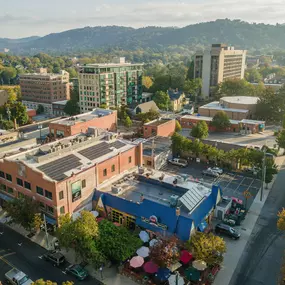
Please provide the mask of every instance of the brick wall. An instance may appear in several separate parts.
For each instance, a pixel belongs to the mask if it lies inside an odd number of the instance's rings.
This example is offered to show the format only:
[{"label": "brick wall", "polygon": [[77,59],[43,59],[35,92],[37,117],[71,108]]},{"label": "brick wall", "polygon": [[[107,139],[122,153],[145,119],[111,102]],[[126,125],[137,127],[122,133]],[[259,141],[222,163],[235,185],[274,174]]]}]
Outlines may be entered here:
[{"label": "brick wall", "polygon": [[172,135],[175,131],[175,127],[176,125],[175,120],[165,120],[165,122],[164,123],[159,125],[151,124],[144,124],[143,129],[143,134],[144,138],[148,138],[153,136],[157,136],[168,137]]}]

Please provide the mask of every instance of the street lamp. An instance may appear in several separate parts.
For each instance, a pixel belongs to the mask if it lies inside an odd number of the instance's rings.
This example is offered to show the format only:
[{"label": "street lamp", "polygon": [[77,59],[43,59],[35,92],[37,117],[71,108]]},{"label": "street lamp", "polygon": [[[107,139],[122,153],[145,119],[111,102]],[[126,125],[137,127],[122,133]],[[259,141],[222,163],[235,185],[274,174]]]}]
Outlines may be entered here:
[{"label": "street lamp", "polygon": [[38,128],[40,131],[40,139],[41,137],[41,131],[43,126],[41,125],[43,124],[39,124],[38,127]]},{"label": "street lamp", "polygon": [[8,117],[8,121],[10,121],[10,118],[11,112],[8,106],[6,110]]}]

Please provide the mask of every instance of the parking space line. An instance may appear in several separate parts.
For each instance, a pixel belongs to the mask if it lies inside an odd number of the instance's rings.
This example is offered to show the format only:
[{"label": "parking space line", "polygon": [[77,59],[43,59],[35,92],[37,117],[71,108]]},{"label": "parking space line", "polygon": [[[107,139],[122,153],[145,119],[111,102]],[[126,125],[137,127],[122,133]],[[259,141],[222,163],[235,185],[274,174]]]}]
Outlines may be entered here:
[{"label": "parking space line", "polygon": [[3,257],[0,256],[0,260],[1,260],[12,268],[15,268],[14,265],[13,265]]},{"label": "parking space line", "polygon": [[240,192],[238,190],[241,185],[244,185],[242,184],[245,178],[244,176],[240,183],[234,191],[235,192]]}]

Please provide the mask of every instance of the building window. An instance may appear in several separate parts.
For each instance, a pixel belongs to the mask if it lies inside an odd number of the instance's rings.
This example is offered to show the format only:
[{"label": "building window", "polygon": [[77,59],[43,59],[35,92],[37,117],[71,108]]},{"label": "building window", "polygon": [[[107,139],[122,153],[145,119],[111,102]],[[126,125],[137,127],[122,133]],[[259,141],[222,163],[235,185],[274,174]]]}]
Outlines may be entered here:
[{"label": "building window", "polygon": [[17,178],[17,185],[21,186],[22,187],[23,187],[23,183],[22,179]]},{"label": "building window", "polygon": [[24,183],[24,187],[27,189],[31,190],[31,184],[29,182],[25,181]]},{"label": "building window", "polygon": [[44,203],[42,202],[40,202],[39,205],[40,209],[44,209],[45,211],[45,207],[46,208]]},{"label": "building window", "polygon": [[131,163],[132,161],[132,157],[130,155],[128,158],[128,162]]},{"label": "building window", "polygon": [[86,180],[84,180],[86,179],[82,180],[82,188],[85,188],[86,186]]},{"label": "building window", "polygon": [[111,171],[114,172],[115,172],[115,165],[113,164],[111,168]]},{"label": "building window", "polygon": [[152,162],[148,160],[147,162],[147,166],[151,166],[152,164]]},{"label": "building window", "polygon": [[3,171],[0,171],[0,176],[1,178],[5,178],[5,175]]},{"label": "building window", "polygon": [[7,191],[9,194],[13,194],[14,192],[12,188],[11,187],[7,187]]},{"label": "building window", "polygon": [[53,207],[47,205],[47,209],[46,207],[48,213],[53,215],[54,214],[54,210]]},{"label": "building window", "polygon": [[45,190],[45,197],[51,200],[52,200],[52,193],[49,191]]},{"label": "building window", "polygon": [[42,188],[38,186],[36,186],[36,190],[37,194],[44,196],[42,195],[44,195],[44,191],[43,188]]},{"label": "building window", "polygon": [[6,173],[6,179],[11,182],[12,182],[12,176],[10,174]]},{"label": "building window", "polygon": [[103,176],[107,176],[107,169],[104,169],[103,172]]},{"label": "building window", "polygon": [[60,214],[65,214],[65,207],[63,206],[61,207],[60,208]]},{"label": "building window", "polygon": [[7,191],[7,189],[6,185],[2,184],[0,184],[0,190],[5,191]]},{"label": "building window", "polygon": [[60,200],[64,199],[64,195],[63,191],[60,191],[59,194],[59,200]]}]

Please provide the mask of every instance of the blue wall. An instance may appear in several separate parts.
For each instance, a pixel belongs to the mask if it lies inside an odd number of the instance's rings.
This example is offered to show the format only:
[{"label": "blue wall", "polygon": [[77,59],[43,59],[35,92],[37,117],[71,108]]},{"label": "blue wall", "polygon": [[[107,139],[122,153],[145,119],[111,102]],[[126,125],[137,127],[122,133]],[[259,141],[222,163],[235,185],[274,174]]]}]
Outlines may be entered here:
[{"label": "blue wall", "polygon": [[151,231],[164,233],[164,230],[153,225],[146,223],[141,220],[141,217],[148,218],[154,214],[158,219],[158,222],[167,226],[167,232],[169,233],[176,234],[182,240],[188,240],[189,238],[192,222],[193,221],[196,228],[203,221],[216,204],[217,194],[219,190],[217,186],[213,186],[212,193],[206,198],[202,202],[193,212],[191,215],[181,214],[178,218],[176,215],[176,209],[150,200],[145,199],[140,203],[135,203],[108,193],[101,192],[97,190],[94,195],[93,200],[98,200],[101,195],[104,206],[105,205],[136,217],[136,224]]}]

